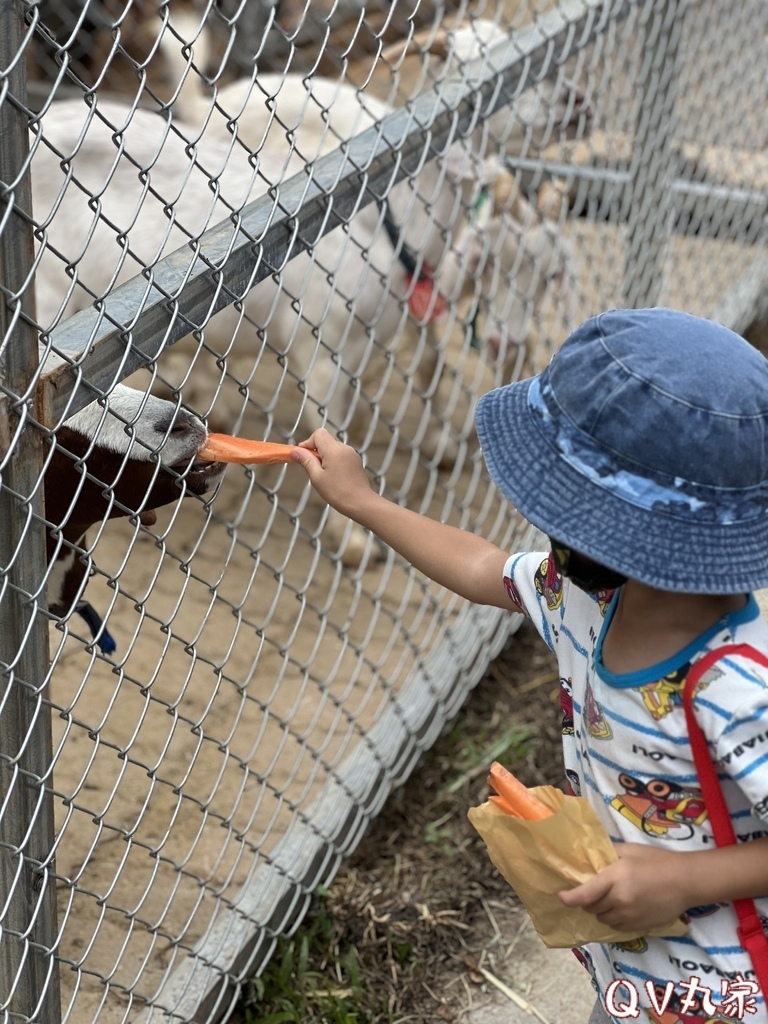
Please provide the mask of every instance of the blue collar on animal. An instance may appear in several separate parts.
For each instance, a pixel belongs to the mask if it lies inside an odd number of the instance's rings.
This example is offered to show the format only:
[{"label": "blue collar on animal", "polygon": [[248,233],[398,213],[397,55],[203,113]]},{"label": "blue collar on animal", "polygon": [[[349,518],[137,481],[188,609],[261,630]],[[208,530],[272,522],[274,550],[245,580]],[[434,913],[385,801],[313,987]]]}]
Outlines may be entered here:
[{"label": "blue collar on animal", "polygon": [[102,618],[89,602],[82,600],[76,604],[75,609],[85,621],[89,627],[93,637],[102,652],[107,655],[113,654],[117,646],[115,640],[105,627]]}]

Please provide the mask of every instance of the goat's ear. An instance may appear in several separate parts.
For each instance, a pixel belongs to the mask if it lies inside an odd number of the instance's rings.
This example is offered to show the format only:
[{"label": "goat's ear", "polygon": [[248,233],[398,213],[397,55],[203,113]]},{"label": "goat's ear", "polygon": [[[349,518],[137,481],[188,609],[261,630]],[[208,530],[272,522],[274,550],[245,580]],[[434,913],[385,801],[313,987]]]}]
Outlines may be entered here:
[{"label": "goat's ear", "polygon": [[146,527],[150,527],[155,525],[157,521],[157,512],[153,509],[148,509],[139,513],[139,519],[142,525]]}]

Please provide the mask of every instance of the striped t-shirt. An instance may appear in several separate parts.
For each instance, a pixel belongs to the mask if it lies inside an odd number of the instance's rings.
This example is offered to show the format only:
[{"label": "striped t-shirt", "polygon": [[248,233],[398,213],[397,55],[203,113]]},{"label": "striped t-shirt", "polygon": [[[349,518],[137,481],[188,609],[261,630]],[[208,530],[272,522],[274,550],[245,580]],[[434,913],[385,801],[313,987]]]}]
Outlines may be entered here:
[{"label": "striped t-shirt", "polygon": [[[558,660],[565,769],[572,791],[589,799],[614,842],[633,842],[686,851],[713,849],[715,844],[701,796],[685,723],[682,694],[688,668],[705,652],[727,643],[745,643],[768,653],[768,626],[751,594],[744,608],[728,615],[675,656],[642,671],[613,675],[602,666],[602,644],[619,592],[590,596],[557,574],[548,552],[511,555],[504,568],[504,583],[511,600],[528,615]],[[667,1024],[743,1020],[756,1024],[768,1024],[768,1013],[755,983],[751,961],[736,939],[737,919],[731,903],[691,908],[688,933],[680,938],[645,938],[632,943],[590,944],[579,951],[614,1019]],[[717,758],[720,780],[737,836],[743,841],[768,835],[768,670],[740,656],[720,659],[701,679],[695,699],[697,718]],[[768,929],[768,898],[755,901]]]}]

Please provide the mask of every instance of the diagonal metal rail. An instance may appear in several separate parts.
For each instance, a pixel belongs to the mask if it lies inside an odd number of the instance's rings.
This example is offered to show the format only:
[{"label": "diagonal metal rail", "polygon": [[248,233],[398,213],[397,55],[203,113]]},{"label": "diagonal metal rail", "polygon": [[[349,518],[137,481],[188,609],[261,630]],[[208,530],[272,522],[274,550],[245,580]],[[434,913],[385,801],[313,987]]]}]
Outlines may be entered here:
[{"label": "diagonal metal rail", "polygon": [[[51,349],[40,384],[46,423],[59,423],[185,336],[193,326],[232,303],[337,226],[344,224],[363,206],[386,196],[391,187],[446,150],[549,71],[591,43],[610,24],[647,5],[646,0],[564,0],[558,8],[492,51],[489,60],[473,62],[464,74],[453,76],[247,206],[237,218],[218,225],[113,292],[100,305],[77,314],[50,333]],[[354,849],[364,828],[394,786],[409,775],[419,757],[458,708],[491,655],[501,647],[509,632],[509,617],[498,610],[463,608],[452,628],[456,643],[427,655],[368,736],[369,742],[349,759],[316,802],[308,823],[297,820],[269,859],[260,860],[234,902],[217,906],[215,922],[202,941],[168,976],[141,1021],[214,1020],[230,1007],[233,991],[241,980],[266,964],[279,934],[289,931],[302,916],[314,887],[332,878],[344,854]],[[739,198],[759,215],[761,197],[750,194]],[[629,172],[610,183],[624,193],[631,185]],[[761,276],[755,273],[743,285],[753,293]],[[699,187],[692,184],[677,191],[694,197]],[[46,757],[35,777],[44,778]],[[19,102],[16,112],[27,117],[26,107]],[[45,850],[36,859],[44,865]]]}]

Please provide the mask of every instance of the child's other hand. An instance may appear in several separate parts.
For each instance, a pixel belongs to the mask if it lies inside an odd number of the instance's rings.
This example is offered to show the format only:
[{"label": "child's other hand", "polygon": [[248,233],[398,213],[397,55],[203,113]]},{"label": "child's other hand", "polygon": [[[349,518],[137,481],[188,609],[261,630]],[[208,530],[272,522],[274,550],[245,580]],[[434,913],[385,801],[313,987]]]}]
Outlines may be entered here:
[{"label": "child's other hand", "polygon": [[642,935],[654,928],[667,925],[693,905],[686,895],[683,866],[687,858],[685,854],[662,850],[644,844],[624,843],[616,847],[619,860],[605,868],[580,886],[558,893],[560,900],[568,907],[581,907],[587,912],[595,915],[600,922],[616,929]]},{"label": "child's other hand", "polygon": [[[319,428],[311,436],[293,449],[292,458],[303,466],[312,484],[322,498],[339,511],[354,518],[362,500],[372,493],[371,488],[359,455],[352,447],[337,440],[325,428]],[[316,452],[319,458],[310,452]]]}]

